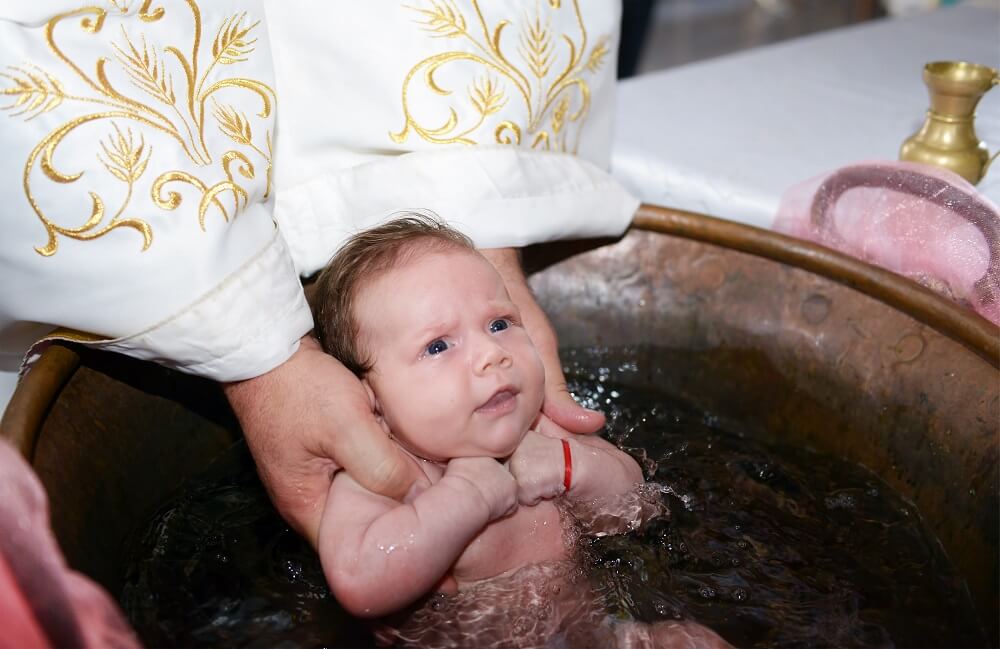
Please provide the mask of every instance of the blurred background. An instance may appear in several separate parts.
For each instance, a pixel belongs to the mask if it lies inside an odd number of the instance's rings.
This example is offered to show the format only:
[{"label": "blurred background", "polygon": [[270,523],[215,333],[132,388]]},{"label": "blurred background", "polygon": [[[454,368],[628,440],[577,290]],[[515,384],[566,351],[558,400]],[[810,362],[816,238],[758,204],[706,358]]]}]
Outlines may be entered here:
[{"label": "blurred background", "polygon": [[[983,73],[1000,65],[1000,0],[623,0],[622,34],[616,112],[611,173],[646,203],[717,216],[765,228],[772,228],[782,197],[792,186],[840,167],[867,160],[897,161],[902,145],[922,130],[930,100],[922,69],[930,61],[966,61],[983,65]],[[1000,165],[982,177],[986,162],[1000,146],[1000,91],[969,90],[969,112],[975,112],[975,126],[966,120],[961,135],[924,134],[917,152],[933,164],[954,170],[966,163],[963,175],[985,195],[1000,205]],[[946,154],[926,143],[948,141]]]},{"label": "blurred background", "polygon": [[624,0],[621,49],[619,59],[619,74],[621,78],[657,71],[686,63],[890,15],[901,15],[931,10],[938,6],[955,4],[957,0]]}]

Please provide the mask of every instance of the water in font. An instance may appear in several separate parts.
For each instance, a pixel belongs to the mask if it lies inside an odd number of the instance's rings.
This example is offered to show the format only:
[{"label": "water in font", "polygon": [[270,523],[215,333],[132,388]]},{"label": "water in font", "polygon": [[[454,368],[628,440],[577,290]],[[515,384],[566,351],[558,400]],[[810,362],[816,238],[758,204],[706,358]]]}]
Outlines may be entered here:
[{"label": "water in font", "polygon": [[[585,404],[609,415],[605,436],[638,458],[666,512],[629,534],[577,538],[579,567],[569,578],[584,581],[596,604],[611,621],[695,620],[712,628],[737,647],[975,647],[987,645],[966,588],[913,506],[865,468],[806,450],[765,443],[720,425],[717,418],[639,384],[640,366],[628,350],[568,350],[564,355],[572,391]],[[121,604],[148,646],[331,647],[371,646],[369,630],[340,611],[330,594],[314,551],[284,524],[267,499],[244,445],[237,445],[159,511],[130,545],[128,574]],[[492,598],[477,607],[476,632],[485,636],[483,609],[495,610],[508,642],[524,623],[508,604],[523,597],[532,579],[525,576],[452,601],[439,595],[425,607],[433,616],[470,615],[469,598]]]}]

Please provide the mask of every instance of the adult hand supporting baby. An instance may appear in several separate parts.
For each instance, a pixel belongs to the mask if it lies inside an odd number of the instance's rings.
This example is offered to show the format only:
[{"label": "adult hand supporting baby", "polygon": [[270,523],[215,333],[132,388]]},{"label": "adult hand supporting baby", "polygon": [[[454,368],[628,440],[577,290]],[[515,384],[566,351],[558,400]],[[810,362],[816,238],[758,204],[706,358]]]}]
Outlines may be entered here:
[{"label": "adult hand supporting baby", "polygon": [[341,467],[368,490],[401,500],[423,478],[390,440],[376,421],[370,397],[359,380],[337,360],[324,352],[311,336],[300,339],[300,348],[287,362],[256,378],[224,385],[224,391],[239,420],[262,481],[276,507],[288,523],[316,548],[320,522],[332,475]]},{"label": "adult hand supporting baby", "polygon": [[602,413],[584,408],[578,404],[568,390],[558,353],[558,342],[557,337],[546,315],[537,302],[528,284],[521,266],[519,249],[513,248],[480,249],[483,255],[490,261],[502,277],[511,298],[520,311],[523,323],[542,360],[545,371],[545,395],[543,405],[543,414],[552,419],[558,425],[573,433],[594,433],[604,425],[606,419]]}]

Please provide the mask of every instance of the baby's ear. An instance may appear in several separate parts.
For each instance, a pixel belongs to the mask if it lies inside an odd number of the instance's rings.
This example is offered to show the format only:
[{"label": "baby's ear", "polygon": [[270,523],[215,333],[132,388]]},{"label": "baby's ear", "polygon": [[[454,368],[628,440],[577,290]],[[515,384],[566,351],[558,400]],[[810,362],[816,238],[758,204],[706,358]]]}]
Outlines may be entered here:
[{"label": "baby's ear", "polygon": [[386,434],[391,437],[392,435],[391,431],[383,416],[381,405],[367,377],[361,379],[361,382],[364,387],[367,394],[375,416],[376,421]]},{"label": "baby's ear", "polygon": [[367,394],[371,406],[376,415],[381,419],[382,413],[381,406],[376,396],[373,388],[366,375],[360,380]]},{"label": "baby's ear", "polygon": [[384,425],[382,418],[382,405],[375,394],[375,390],[367,376],[361,379],[361,385],[365,386],[365,391],[368,395],[368,403],[372,405],[372,410],[375,414],[375,418],[378,419],[379,423]]}]

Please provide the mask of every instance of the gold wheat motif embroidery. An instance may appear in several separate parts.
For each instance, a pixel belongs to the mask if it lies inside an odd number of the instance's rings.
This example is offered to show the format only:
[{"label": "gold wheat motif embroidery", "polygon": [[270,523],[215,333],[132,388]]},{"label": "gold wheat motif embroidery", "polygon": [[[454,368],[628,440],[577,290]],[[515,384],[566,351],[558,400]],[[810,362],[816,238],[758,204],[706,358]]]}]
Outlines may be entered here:
[{"label": "gold wheat motif embroidery", "polygon": [[[24,167],[23,184],[26,197],[48,233],[48,242],[35,250],[44,257],[57,253],[60,235],[79,240],[93,240],[119,227],[132,228],[142,235],[142,251],[150,247],[154,234],[147,220],[124,216],[135,194],[135,188],[154,155],[143,134],[147,128],[166,134],[196,167],[209,167],[218,161],[225,179],[211,184],[184,170],[165,171],[152,181],[151,203],[164,210],[176,210],[184,200],[178,191],[163,192],[169,183],[185,183],[201,193],[198,211],[199,224],[204,231],[209,210],[214,207],[226,221],[249,203],[249,195],[234,175],[250,180],[257,176],[251,156],[260,157],[266,169],[265,200],[270,193],[272,173],[271,117],[276,97],[271,87],[255,79],[233,76],[211,81],[218,66],[235,66],[250,59],[257,39],[253,34],[261,22],[248,20],[245,13],[231,15],[217,29],[204,70],[199,73],[202,18],[197,1],[184,0],[193,20],[193,39],[186,51],[175,45],[160,48],[148,43],[144,34],[130,34],[123,25],[118,41],[111,43],[111,58],[99,57],[93,64],[93,76],[64,53],[56,37],[56,27],[65,21],[78,20],[79,28],[94,35],[102,31],[109,12],[129,13],[130,0],[108,0],[109,9],[87,6],[52,17],[44,27],[48,47],[69,71],[84,82],[87,94],[69,94],[56,75],[34,64],[10,66],[0,75],[8,84],[0,93],[12,102],[1,108],[28,121],[66,105],[98,106],[99,110],[74,117],[47,134],[30,153]],[[125,185],[124,199],[109,220],[104,198],[90,190],[90,215],[81,227],[64,227],[43,211],[32,188],[32,171],[37,167],[48,180],[60,184],[77,183],[84,172],[68,173],[58,170],[52,159],[63,140],[79,128],[106,120],[112,128],[96,144],[98,161],[111,176]],[[252,118],[228,104],[219,104],[213,95],[224,88],[237,88],[255,94],[261,108]],[[206,105],[211,100],[211,116],[221,133],[238,146],[216,157],[205,143]],[[137,15],[142,23],[154,23],[169,17],[165,7],[152,8],[153,0],[143,0]],[[112,59],[123,70],[135,93],[113,87],[107,72]],[[265,123],[262,139],[254,140],[253,117]],[[220,198],[227,193],[232,194],[232,213],[228,212]],[[173,72],[179,68],[184,77],[176,80]]]},{"label": "gold wheat motif embroidery", "polygon": [[[469,0],[469,17],[451,0],[429,0],[420,6],[402,5],[415,14],[415,22],[432,38],[462,40],[472,47],[441,53],[425,58],[412,67],[402,83],[402,106],[405,122],[401,131],[388,133],[393,141],[403,144],[412,132],[429,142],[441,144],[476,144],[490,136],[495,143],[521,145],[524,137],[532,148],[576,153],[590,106],[590,86],[585,78],[598,72],[609,50],[608,37],[602,37],[588,50],[588,37],[577,0],[564,7],[560,0],[548,0],[546,10],[537,2],[534,14],[521,16],[515,24],[505,19],[489,24],[477,0]],[[443,87],[436,78],[440,69],[460,63],[471,64],[483,70],[469,85],[460,104],[456,89]],[[439,103],[445,108],[442,121],[434,127],[414,116],[414,88],[420,81],[432,97],[443,98]],[[491,120],[512,98],[519,98],[528,116],[522,124],[509,119],[496,122]],[[572,11],[576,32],[556,34],[551,26],[558,11]]]}]

